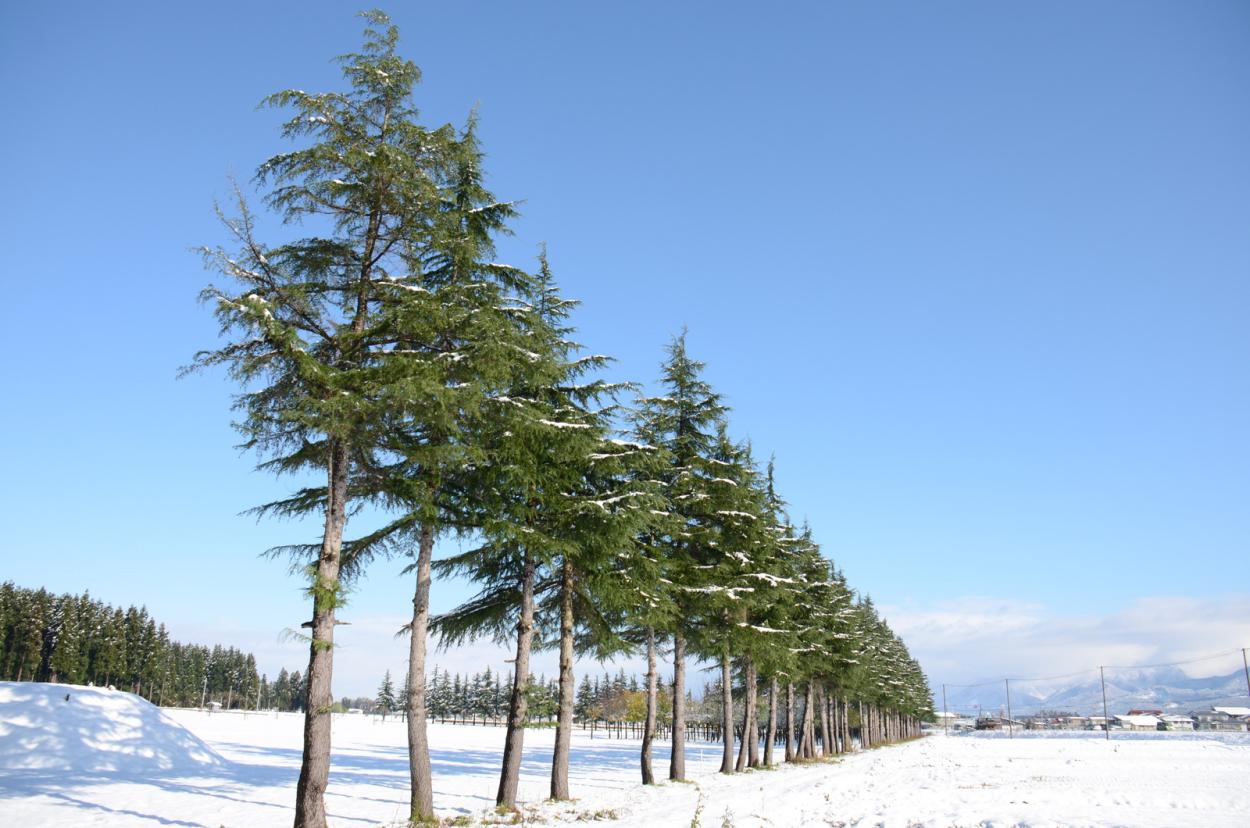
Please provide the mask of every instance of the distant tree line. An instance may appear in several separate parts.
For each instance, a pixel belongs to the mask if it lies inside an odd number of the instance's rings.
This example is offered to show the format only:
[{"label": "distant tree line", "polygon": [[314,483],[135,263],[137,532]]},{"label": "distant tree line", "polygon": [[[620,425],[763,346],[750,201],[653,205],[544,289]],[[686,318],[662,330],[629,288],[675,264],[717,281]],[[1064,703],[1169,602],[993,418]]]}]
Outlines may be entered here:
[{"label": "distant tree line", "polygon": [[[289,712],[304,711],[307,693],[307,679],[297,670],[289,672],[284,668],[279,671],[276,681],[270,684],[262,677],[263,688],[261,705],[263,709]],[[343,700],[344,706],[354,706],[347,704],[348,700]]]},{"label": "distant tree line", "polygon": [[91,598],[88,593],[55,595],[44,589],[26,589],[9,582],[0,584],[0,680],[54,682],[118,687],[165,706],[196,706],[213,700],[228,707],[255,707],[264,678],[258,674],[254,656],[231,647],[185,644],[170,640],[166,627],[152,619],[145,607],[121,609]]}]

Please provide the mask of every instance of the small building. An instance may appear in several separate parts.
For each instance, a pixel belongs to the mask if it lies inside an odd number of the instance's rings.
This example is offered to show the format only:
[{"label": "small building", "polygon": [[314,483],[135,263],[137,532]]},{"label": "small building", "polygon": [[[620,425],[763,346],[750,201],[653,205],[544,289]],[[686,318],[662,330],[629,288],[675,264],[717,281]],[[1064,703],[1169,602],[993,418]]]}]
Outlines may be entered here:
[{"label": "small building", "polygon": [[1132,716],[1141,715],[1145,715],[1159,717],[1163,716],[1163,711],[1159,709],[1132,709],[1128,711],[1128,715]]},{"label": "small building", "polygon": [[1105,717],[1101,716],[1088,716],[1089,725],[1088,729],[1103,731],[1107,729],[1107,721]]},{"label": "small building", "polygon": [[1093,728],[1089,717],[1081,716],[1066,716],[1061,718],[1058,727],[1065,730],[1089,730]]},{"label": "small building", "polygon": [[1217,712],[1224,713],[1232,717],[1243,719],[1250,718],[1250,707],[1222,706],[1216,706],[1211,709]]},{"label": "small building", "polygon": [[1204,711],[1193,711],[1190,715],[1194,722],[1194,729],[1200,731],[1235,732],[1247,732],[1247,719],[1236,716],[1227,711],[1238,711],[1246,708],[1228,707],[1223,708],[1214,708]]},{"label": "small building", "polygon": [[1156,731],[1160,729],[1161,720],[1155,715],[1135,715],[1128,714],[1112,716],[1113,726],[1123,730],[1136,731]]},{"label": "small building", "polygon": [[1194,720],[1190,716],[1178,715],[1165,715],[1160,717],[1160,724],[1159,729],[1166,731],[1194,731]]},{"label": "small building", "polygon": [[215,701],[208,701],[206,707],[209,711],[217,711],[222,709],[222,703]]}]

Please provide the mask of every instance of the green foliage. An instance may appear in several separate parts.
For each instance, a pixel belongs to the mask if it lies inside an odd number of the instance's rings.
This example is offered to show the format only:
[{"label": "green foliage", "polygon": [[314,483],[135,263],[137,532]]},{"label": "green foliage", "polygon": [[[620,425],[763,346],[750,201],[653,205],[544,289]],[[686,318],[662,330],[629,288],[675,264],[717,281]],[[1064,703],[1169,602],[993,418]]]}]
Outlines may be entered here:
[{"label": "green foliage", "polygon": [[463,574],[484,585],[482,591],[468,602],[436,619],[434,625],[446,645],[484,634],[504,640],[515,627],[520,606],[519,582],[527,559],[537,564],[536,593],[539,646],[557,641],[562,580],[557,575],[566,565],[572,569],[578,647],[602,656],[625,647],[617,621],[628,593],[622,591],[618,556],[633,547],[633,539],[649,524],[656,495],[633,475],[645,451],[612,437],[613,396],[621,387],[588,376],[607,362],[604,356],[580,356],[566,320],[576,303],[560,296],[544,254],[532,283],[517,305],[516,319],[524,334],[521,368],[505,391],[494,398],[499,415],[482,434],[491,462],[479,470],[477,528],[481,544],[438,563],[438,572]]},{"label": "green foliage", "polygon": [[394,685],[389,670],[385,674],[383,680],[378,689],[375,701],[377,706],[377,710],[384,715],[392,712],[397,709]]},{"label": "green foliage", "polygon": [[157,624],[144,607],[115,608],[91,598],[89,594],[55,596],[43,589],[29,590],[7,582],[0,584],[0,680],[56,681],[63,683],[109,685],[138,694],[154,703],[175,706],[199,706],[202,696],[235,707],[254,706],[261,680],[253,656],[235,649],[184,644],[170,640],[163,624]]},{"label": "green foliage", "polygon": [[[342,544],[294,544],[273,549],[308,567],[309,591],[319,612],[341,607],[349,583],[377,556],[412,555],[419,539],[459,534],[469,548],[435,562],[436,574],[467,576],[481,587],[471,599],[432,621],[445,646],[484,635],[505,640],[517,630],[522,580],[534,574],[536,647],[559,641],[562,599],[572,600],[577,650],[599,657],[636,650],[650,631],[683,636],[696,656],[750,661],[764,680],[817,681],[838,695],[914,715],[931,706],[923,674],[899,639],[822,554],[809,529],[790,525],[771,464],[760,470],[750,444],[731,437],[726,406],[689,353],[684,332],[669,344],[657,396],[642,397],[633,412],[622,411],[617,397],[632,386],[600,378],[609,358],[587,353],[573,338],[575,301],[562,297],[543,250],[534,273],[495,262],[495,243],[517,211],[488,190],[474,112],[462,127],[422,125],[412,94],[421,72],[397,53],[398,33],[383,14],[370,11],[361,50],[340,57],[346,90],[320,93],[286,89],[264,102],[289,114],[282,131],[296,146],[261,163],[256,176],[266,207],[283,221],[288,236],[266,245],[240,190],[233,214],[220,216],[232,243],[203,251],[208,265],[226,280],[201,294],[212,305],[227,343],[197,356],[192,368],[223,367],[240,385],[237,426],[266,471],[318,474],[326,479],[254,510],[259,516],[348,515],[369,505],[387,516],[383,524]],[[2,666],[15,673],[45,668],[76,676],[93,666],[77,656],[84,629],[72,607],[35,601],[7,634]],[[504,700],[502,676],[448,677],[435,671],[428,688],[430,711],[498,716]],[[121,637],[101,637],[97,659],[106,671],[146,674]],[[598,715],[620,701],[624,716],[636,715],[632,688],[608,696],[587,691],[585,680],[577,693],[578,715]],[[531,681],[525,690],[532,719],[549,716],[549,683]],[[284,705],[300,697],[297,676],[278,676]],[[124,616],[110,623],[134,639],[151,635]]]}]

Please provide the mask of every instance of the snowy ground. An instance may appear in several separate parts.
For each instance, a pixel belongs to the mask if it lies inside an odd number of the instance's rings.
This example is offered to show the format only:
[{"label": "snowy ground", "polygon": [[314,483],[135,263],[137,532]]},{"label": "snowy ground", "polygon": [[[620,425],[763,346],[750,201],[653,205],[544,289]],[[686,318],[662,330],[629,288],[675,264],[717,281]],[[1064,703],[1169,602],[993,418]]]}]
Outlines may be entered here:
[{"label": "snowy ground", "polygon": [[[718,745],[693,745],[687,762],[692,784],[637,785],[637,742],[575,734],[570,779],[576,802],[545,805],[552,731],[527,732],[521,787],[528,822],[553,824],[615,816],[617,825],[642,826],[900,826],[1250,826],[1250,739],[1172,735],[1117,734],[1109,744],[1097,734],[1060,734],[1047,738],[1009,738],[1004,734],[941,736],[850,756],[839,762],[720,777]],[[290,825],[303,720],[295,715],[160,711],[127,694],[62,686],[0,683],[0,826],[168,826],[246,828]],[[369,828],[398,821],[406,810],[407,782],[403,723],[343,715],[335,720],[333,769],[327,802],[333,826]],[[437,810],[445,817],[484,815],[493,803],[503,732],[497,727],[431,726]],[[667,754],[661,745],[655,767],[666,770]]]}]

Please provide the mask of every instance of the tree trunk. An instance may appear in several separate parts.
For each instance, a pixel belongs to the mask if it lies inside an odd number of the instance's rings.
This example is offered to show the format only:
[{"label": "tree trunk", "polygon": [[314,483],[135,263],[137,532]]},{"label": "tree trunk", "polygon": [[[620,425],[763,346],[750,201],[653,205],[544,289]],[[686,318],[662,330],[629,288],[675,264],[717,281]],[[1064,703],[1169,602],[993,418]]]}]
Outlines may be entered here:
[{"label": "tree trunk", "polygon": [[685,738],[685,640],[680,628],[674,635],[674,649],[673,653],[674,667],[671,753],[669,779],[674,780],[685,780],[684,746]]},{"label": "tree trunk", "polygon": [[527,690],[529,675],[529,664],[533,629],[535,561],[528,551],[524,553],[524,564],[521,588],[521,606],[517,629],[517,645],[513,686],[511,697],[499,789],[497,795],[497,805],[515,811],[527,711]]},{"label": "tree trunk", "polygon": [[763,760],[765,766],[771,766],[773,762],[773,752],[777,731],[777,696],[779,688],[777,679],[774,675],[770,680],[769,699],[769,717],[767,729]]},{"label": "tree trunk", "polygon": [[745,702],[742,723],[742,728],[735,768],[735,772],[741,772],[745,770],[747,761],[748,743],[747,733],[750,726],[749,713],[745,708]]},{"label": "tree trunk", "polygon": [[657,675],[655,633],[653,628],[647,628],[647,667],[646,711],[641,752],[641,770],[643,784],[655,784],[652,766],[652,743],[656,727],[657,711]]},{"label": "tree trunk", "polygon": [[560,600],[561,613],[559,663],[559,705],[555,745],[553,754],[551,784],[551,799],[566,800],[570,798],[568,779],[569,759],[573,721],[574,691],[573,658],[573,587],[572,567],[566,557],[562,564],[562,576]]},{"label": "tree trunk", "polygon": [[834,751],[837,755],[844,753],[845,739],[845,735],[839,713],[840,709],[840,703],[838,697],[835,695],[831,697],[829,704],[831,708],[831,725],[834,736],[833,743]]},{"label": "tree trunk", "polygon": [[813,705],[814,699],[814,681],[809,678],[805,702],[805,706],[803,718],[803,724],[802,757],[806,759],[814,758],[814,738],[815,734]]},{"label": "tree trunk", "polygon": [[428,523],[422,525],[419,538],[416,585],[413,603],[413,617],[410,630],[410,655],[407,687],[408,701],[406,712],[410,774],[410,821],[417,824],[434,822],[432,779],[428,745],[426,713],[425,670],[432,557],[434,536],[433,527]]},{"label": "tree trunk", "polygon": [[744,738],[749,738],[748,749],[748,764],[752,767],[758,767],[760,763],[758,731],[758,704],[757,700],[758,688],[756,667],[749,656],[746,660],[746,704],[749,715],[749,726],[744,734]]},{"label": "tree trunk", "polygon": [[722,703],[722,740],[723,746],[721,772],[727,774],[734,773],[733,740],[734,731],[733,723],[732,674],[729,656],[726,652],[721,659]]},{"label": "tree trunk", "polygon": [[828,713],[828,704],[825,691],[823,685],[818,690],[820,706],[821,736],[821,756],[829,756],[833,754],[830,726],[829,728],[830,721]]},{"label": "tree trunk", "polygon": [[294,828],[326,828],[326,816],[324,798],[330,768],[333,647],[335,612],[339,597],[341,554],[348,480],[348,448],[342,440],[331,439],[327,464],[327,500],[323,540],[314,571],[312,589],[313,609],[308,676],[308,695],[305,710],[303,752],[297,788]]},{"label": "tree trunk", "polygon": [[786,689],[787,695],[786,718],[786,732],[785,761],[792,762],[796,759],[795,726],[794,712],[795,704],[795,694],[793,682],[787,682]]},{"label": "tree trunk", "polygon": [[748,657],[743,659],[744,685],[744,707],[742,733],[742,739],[735,770],[741,772],[749,765],[753,767],[758,764],[757,727],[754,695],[756,691],[753,661]]}]

